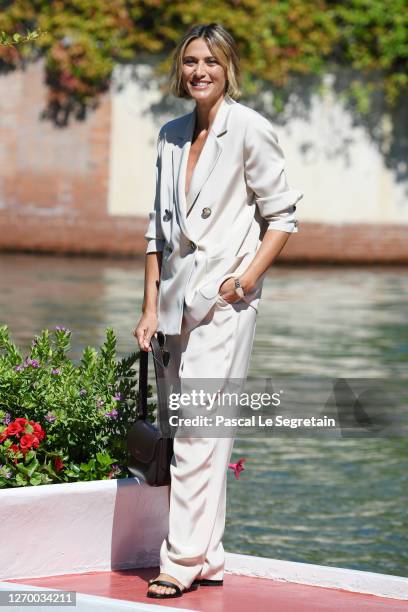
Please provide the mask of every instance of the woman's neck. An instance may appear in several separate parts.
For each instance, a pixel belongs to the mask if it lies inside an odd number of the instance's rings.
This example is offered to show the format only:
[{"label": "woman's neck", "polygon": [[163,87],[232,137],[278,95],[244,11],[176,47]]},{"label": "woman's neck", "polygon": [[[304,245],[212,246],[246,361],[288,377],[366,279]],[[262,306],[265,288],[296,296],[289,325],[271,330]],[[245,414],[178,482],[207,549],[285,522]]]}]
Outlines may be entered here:
[{"label": "woman's neck", "polygon": [[212,104],[202,103],[196,101],[196,133],[206,130],[208,131],[211,127],[217,112],[222,103],[224,99],[224,96],[222,96]]}]

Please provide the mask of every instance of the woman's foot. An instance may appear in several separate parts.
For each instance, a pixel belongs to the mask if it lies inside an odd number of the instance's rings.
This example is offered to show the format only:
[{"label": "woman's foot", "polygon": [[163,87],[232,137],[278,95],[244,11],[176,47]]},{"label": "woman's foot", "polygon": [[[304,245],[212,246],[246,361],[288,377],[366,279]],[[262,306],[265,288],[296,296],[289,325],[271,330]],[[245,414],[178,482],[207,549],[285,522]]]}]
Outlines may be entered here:
[{"label": "woman's foot", "polygon": [[[154,585],[149,586],[148,591],[159,594],[173,594],[177,592],[175,588],[158,585],[154,584]],[[183,585],[173,577],[169,575],[164,573],[160,573],[158,577],[153,580],[164,580],[175,583],[183,592],[185,589],[184,585]],[[148,581],[151,582],[153,581]]]}]

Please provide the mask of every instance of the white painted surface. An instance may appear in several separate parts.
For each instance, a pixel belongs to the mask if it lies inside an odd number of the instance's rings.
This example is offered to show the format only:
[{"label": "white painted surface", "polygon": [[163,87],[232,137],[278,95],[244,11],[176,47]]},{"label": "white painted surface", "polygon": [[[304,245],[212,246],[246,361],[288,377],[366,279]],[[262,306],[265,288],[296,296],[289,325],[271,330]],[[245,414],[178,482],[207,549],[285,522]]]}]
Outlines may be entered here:
[{"label": "white painted surface", "polygon": [[[150,106],[161,99],[156,84],[149,90],[142,83],[149,83],[150,67],[141,65],[136,67],[128,66],[117,66],[114,72],[113,79],[111,106],[112,110],[111,123],[112,127],[110,149],[110,160],[108,200],[108,213],[114,215],[145,215],[153,205],[154,199],[156,150],[157,137],[160,126],[155,122],[152,114],[149,110]],[[117,84],[123,84],[122,91],[116,91]],[[137,79],[132,79],[132,72],[136,70]]]},{"label": "white painted surface", "polygon": [[[136,612],[154,612],[163,611],[163,606],[160,605],[96,596],[76,592],[76,606],[74,607],[75,612],[98,612],[107,611],[124,612],[128,610],[132,610]],[[42,587],[38,587],[27,584],[6,582],[0,582],[0,592],[6,590],[15,592],[24,591],[35,591],[60,592],[60,589],[50,589]],[[11,609],[15,612],[44,612],[44,606],[21,606],[13,605]],[[49,608],[54,612],[66,612],[73,609],[71,606],[59,606],[53,605]],[[179,612],[181,608],[175,608],[166,604],[165,610],[172,612]],[[195,612],[194,610],[183,607],[183,612]]]},{"label": "white painted surface", "polygon": [[262,578],[329,588],[343,589],[348,591],[404,600],[408,600],[408,578],[349,569],[294,562],[285,561],[231,553],[226,553],[225,571],[229,573]]},{"label": "white painted surface", "polygon": [[[291,111],[291,105],[297,106],[297,99],[291,98],[285,114],[292,117],[285,126],[274,125],[286,158],[286,171],[290,187],[303,191],[304,197],[297,208],[298,220],[339,224],[345,223],[408,224],[407,183],[397,182],[393,171],[387,168],[382,154],[363,126],[352,126],[353,118],[332,90],[332,74],[325,77],[326,92],[323,98],[312,96],[308,115],[298,118]],[[164,101],[167,108],[167,117],[151,111],[150,104],[159,102],[161,95],[150,68],[144,65],[135,65],[137,80],[128,78],[132,67],[116,67],[114,82],[125,82],[124,91],[116,92],[112,86],[112,137],[110,158],[109,214],[146,216],[153,206],[156,141],[160,126],[170,118],[174,118],[194,108],[190,100],[181,109],[179,100],[170,97]],[[391,133],[390,119],[385,115],[380,126],[384,134]]]},{"label": "white painted surface", "polygon": [[[50,576],[116,569],[151,567],[159,565],[159,550],[168,528],[168,487],[152,487],[139,483],[138,478],[58,484],[0,490],[0,540],[2,544],[0,559],[0,580]],[[226,552],[225,572],[369,594],[398,599],[408,600],[408,579],[390,575],[250,556]]]},{"label": "white painted surface", "polygon": [[[382,154],[363,126],[353,126],[353,116],[343,106],[332,90],[332,75],[326,74],[325,79],[326,92],[323,97],[312,96],[308,117],[291,119],[284,128],[276,129],[287,160],[289,184],[304,191],[304,201],[300,203],[297,209],[299,220],[339,224],[344,223],[373,223],[377,224],[408,223],[407,184],[397,183],[393,171],[387,168]],[[381,129],[386,133],[390,130],[389,119],[384,115]],[[290,103],[286,112],[291,116]]]},{"label": "white painted surface", "polygon": [[159,550],[168,528],[168,487],[151,487],[145,484],[139,484],[137,478],[44,485],[0,490],[0,540],[2,544],[0,559],[0,579],[26,578],[94,571],[108,571],[114,568],[120,569],[157,566],[159,562]]}]

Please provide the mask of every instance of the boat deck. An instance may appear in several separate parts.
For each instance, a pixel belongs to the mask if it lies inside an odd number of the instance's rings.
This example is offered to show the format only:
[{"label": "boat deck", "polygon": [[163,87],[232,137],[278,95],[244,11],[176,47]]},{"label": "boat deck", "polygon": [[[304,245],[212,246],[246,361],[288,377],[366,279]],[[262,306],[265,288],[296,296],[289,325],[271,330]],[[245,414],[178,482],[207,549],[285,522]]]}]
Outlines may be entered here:
[{"label": "boat deck", "polygon": [[[229,573],[224,573],[224,587],[202,587],[179,598],[164,600],[146,598],[147,581],[159,574],[159,568],[139,569],[71,574],[40,578],[14,579],[7,582],[47,588],[74,591],[80,593],[130,602],[140,602],[145,610],[147,605],[151,604],[153,609],[158,605],[175,609],[210,612],[236,612],[254,609],[258,612],[298,612],[319,611],[336,612],[357,610],[361,612],[368,611],[406,612],[408,608],[407,601],[347,591],[339,589],[313,586]],[[133,609],[138,610],[137,604]]]}]

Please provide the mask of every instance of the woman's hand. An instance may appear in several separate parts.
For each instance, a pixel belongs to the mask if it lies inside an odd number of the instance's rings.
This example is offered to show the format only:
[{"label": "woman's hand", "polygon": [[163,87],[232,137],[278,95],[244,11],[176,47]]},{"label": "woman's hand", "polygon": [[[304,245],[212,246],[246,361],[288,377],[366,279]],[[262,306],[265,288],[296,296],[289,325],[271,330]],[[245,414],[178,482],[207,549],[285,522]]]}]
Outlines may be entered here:
[{"label": "woman's hand", "polygon": [[[235,290],[235,281],[234,277],[230,277],[221,284],[219,288],[219,293],[223,299],[229,303],[239,302],[242,298],[238,296]],[[243,274],[239,276],[241,286],[242,286],[244,294],[251,292],[255,285],[255,281],[248,276]]]},{"label": "woman's hand", "polygon": [[145,311],[142,315],[137,326],[134,330],[133,335],[137,338],[140,350],[151,351],[150,340],[157,330],[158,324],[158,319],[156,311]]}]

